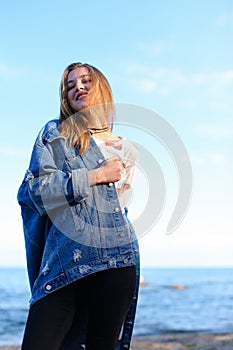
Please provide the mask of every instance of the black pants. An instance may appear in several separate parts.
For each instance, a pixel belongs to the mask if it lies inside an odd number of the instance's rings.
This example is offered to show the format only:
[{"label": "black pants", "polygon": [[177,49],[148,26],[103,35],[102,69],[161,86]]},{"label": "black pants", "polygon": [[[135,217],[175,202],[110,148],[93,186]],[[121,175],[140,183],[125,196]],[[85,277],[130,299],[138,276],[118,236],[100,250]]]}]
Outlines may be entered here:
[{"label": "black pants", "polygon": [[22,350],[58,350],[71,327],[75,316],[78,312],[79,308],[85,303],[87,307],[88,313],[86,340],[86,350],[115,350],[119,334],[123,323],[132,300],[136,284],[136,272],[134,266],[120,268],[110,269],[95,273],[73,283],[39,300],[30,308],[22,346]]}]

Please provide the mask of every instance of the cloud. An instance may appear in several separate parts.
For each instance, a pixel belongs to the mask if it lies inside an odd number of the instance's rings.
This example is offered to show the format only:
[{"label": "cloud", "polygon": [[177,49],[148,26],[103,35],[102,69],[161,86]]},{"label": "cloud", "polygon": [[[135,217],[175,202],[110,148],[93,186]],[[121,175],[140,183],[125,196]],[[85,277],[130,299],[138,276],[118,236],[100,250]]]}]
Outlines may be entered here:
[{"label": "cloud", "polygon": [[179,68],[174,68],[162,67],[158,68],[150,67],[135,63],[129,63],[126,68],[128,75],[133,75],[137,74],[138,76],[143,75],[149,80],[154,83],[163,82],[168,85],[173,87],[190,85],[198,86],[202,85],[202,86],[215,84],[216,86],[223,85],[228,85],[233,83],[233,70],[230,70],[206,73],[202,72],[192,73],[186,73],[182,72]]},{"label": "cloud", "polygon": [[225,26],[227,22],[227,18],[226,14],[222,14],[218,16],[216,20],[216,25],[219,27],[223,27]]},{"label": "cloud", "polygon": [[164,86],[160,86],[154,81],[150,79],[136,78],[138,79],[130,79],[130,81],[129,82],[133,89],[134,89],[138,92],[148,93],[155,92],[159,95],[161,96],[165,96],[169,94],[169,89]]},{"label": "cloud", "polygon": [[206,162],[204,157],[202,156],[204,155],[192,154],[190,156],[191,160],[191,162],[193,165],[197,165],[200,166],[205,164],[205,162]]},{"label": "cloud", "polygon": [[178,69],[171,69],[162,67],[157,69],[151,67],[145,66],[135,63],[129,63],[126,68],[126,73],[128,77],[128,82],[132,88],[139,92],[145,93],[149,93],[154,92],[161,96],[165,96],[170,94],[173,90],[174,84],[175,81],[176,86],[180,86],[185,83],[186,77],[182,75]]},{"label": "cloud", "polygon": [[23,74],[23,70],[20,68],[13,67],[3,62],[0,62],[0,78],[18,77],[22,75]]},{"label": "cloud", "polygon": [[145,54],[152,56],[158,56],[164,54],[166,54],[172,51],[172,45],[168,44],[164,45],[164,43],[154,43],[138,42],[136,45],[136,49],[139,51],[143,52]]},{"label": "cloud", "polygon": [[233,13],[231,12],[227,13],[223,13],[219,15],[216,19],[216,25],[217,27],[221,27],[222,28],[228,26],[226,25],[231,25],[233,20]]},{"label": "cloud", "polygon": [[227,163],[227,157],[223,154],[217,152],[215,153],[210,154],[209,159],[210,157],[210,162],[214,165],[226,165]]},{"label": "cloud", "polygon": [[[231,69],[227,70],[208,72],[197,72],[193,73],[185,72],[179,68],[161,67],[157,67],[140,64],[136,62],[130,62],[124,66],[125,71],[124,78],[125,83],[125,77],[131,89],[137,92],[139,91],[145,94],[155,93],[159,96],[178,95],[177,103],[186,101],[190,96],[192,104],[194,107],[199,98],[205,98],[208,106],[214,110],[217,108],[229,112],[233,106],[232,105],[233,72]],[[184,98],[179,98],[184,95],[187,96]]]},{"label": "cloud", "polygon": [[0,146],[0,155],[10,157],[15,157],[28,158],[29,156],[29,152],[25,150],[21,149],[2,146]]},{"label": "cloud", "polygon": [[136,85],[136,88],[140,89],[139,90],[139,91],[150,92],[155,90],[156,89],[156,85],[155,82],[152,81],[148,79],[141,79],[138,81],[135,80]]},{"label": "cloud", "polygon": [[228,118],[230,119],[221,120],[216,122],[212,121],[211,123],[203,123],[197,126],[196,130],[199,135],[203,137],[211,137],[215,139],[229,138],[233,138],[233,119]]},{"label": "cloud", "polygon": [[228,157],[225,154],[215,151],[211,152],[208,152],[200,154],[196,154],[194,153],[190,155],[191,161],[192,164],[198,166],[207,166],[205,165],[219,166],[228,165],[229,163]]}]

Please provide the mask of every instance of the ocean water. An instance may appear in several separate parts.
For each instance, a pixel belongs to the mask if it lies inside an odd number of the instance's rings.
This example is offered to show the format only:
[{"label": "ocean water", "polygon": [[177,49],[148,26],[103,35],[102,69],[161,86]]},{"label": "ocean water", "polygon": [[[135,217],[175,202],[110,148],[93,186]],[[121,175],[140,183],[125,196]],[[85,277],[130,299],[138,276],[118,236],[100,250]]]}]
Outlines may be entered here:
[{"label": "ocean water", "polygon": [[[183,332],[233,332],[233,268],[142,268],[141,273],[146,284],[140,288],[139,298],[134,331],[134,336],[143,335],[150,335]],[[27,275],[25,269],[1,268],[0,271],[0,345],[11,344],[19,344],[21,341],[28,311],[28,301],[30,297]]]}]

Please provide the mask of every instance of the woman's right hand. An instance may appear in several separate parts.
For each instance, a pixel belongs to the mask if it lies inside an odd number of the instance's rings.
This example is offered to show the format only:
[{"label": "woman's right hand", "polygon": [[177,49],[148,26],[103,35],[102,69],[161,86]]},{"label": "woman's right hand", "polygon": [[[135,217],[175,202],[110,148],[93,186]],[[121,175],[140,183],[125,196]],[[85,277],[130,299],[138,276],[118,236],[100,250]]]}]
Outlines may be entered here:
[{"label": "woman's right hand", "polygon": [[114,158],[110,158],[103,163],[104,164],[100,167],[94,170],[89,171],[89,178],[90,186],[92,186],[96,184],[105,183],[109,183],[118,181],[121,179],[122,169],[122,160],[116,157],[112,157]]},{"label": "woman's right hand", "polygon": [[102,166],[98,169],[97,170],[97,183],[106,183],[119,181],[121,179],[122,169],[122,160],[116,157],[112,157],[114,158],[110,158],[104,162]]}]

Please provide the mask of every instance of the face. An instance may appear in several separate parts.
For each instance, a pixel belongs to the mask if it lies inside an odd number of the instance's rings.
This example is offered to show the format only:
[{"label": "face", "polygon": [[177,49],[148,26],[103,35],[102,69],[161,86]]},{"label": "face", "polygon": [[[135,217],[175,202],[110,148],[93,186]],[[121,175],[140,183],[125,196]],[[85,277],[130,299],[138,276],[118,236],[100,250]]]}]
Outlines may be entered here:
[{"label": "face", "polygon": [[70,72],[68,75],[67,84],[68,96],[68,100],[72,108],[76,111],[80,111],[88,107],[88,94],[90,90],[92,87],[92,81],[88,68],[84,67],[78,67]]}]

